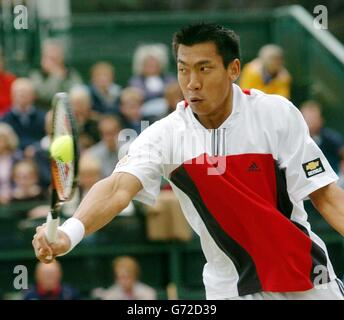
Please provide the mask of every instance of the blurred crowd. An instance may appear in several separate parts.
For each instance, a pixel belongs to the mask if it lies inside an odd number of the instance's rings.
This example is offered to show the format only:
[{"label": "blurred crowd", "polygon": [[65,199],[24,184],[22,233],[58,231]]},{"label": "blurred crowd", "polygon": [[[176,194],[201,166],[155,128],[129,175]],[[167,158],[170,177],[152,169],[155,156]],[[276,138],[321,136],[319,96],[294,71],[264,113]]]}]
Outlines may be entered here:
[{"label": "blurred crowd", "polygon": [[[53,96],[58,92],[64,91],[69,93],[71,106],[77,122],[81,155],[79,169],[79,186],[73,200],[64,207],[64,215],[71,216],[78,204],[95,182],[111,174],[120,157],[119,150],[122,145],[118,138],[121,129],[129,129],[138,134],[144,129],[143,120],[149,125],[174,111],[178,102],[184,99],[175,75],[169,73],[169,58],[167,46],[160,44],[142,45],[137,48],[133,57],[132,76],[124,88],[116,82],[115,66],[105,61],[99,61],[90,67],[89,80],[82,79],[78,71],[65,63],[65,53],[61,44],[52,38],[43,43],[39,70],[33,70],[24,77],[18,77],[5,68],[6,57],[0,52],[0,205],[5,205],[36,201],[41,201],[42,205],[26,210],[18,210],[17,216],[24,219],[31,218],[44,217],[49,209],[49,187],[51,182],[49,158],[49,150],[52,134],[52,119],[51,104]],[[284,65],[283,48],[269,43],[260,49],[256,58],[245,65],[238,83],[243,89],[256,88],[270,94],[279,94],[291,100],[292,76]],[[322,111],[322,107],[318,101],[310,101],[303,102],[300,108],[308,126],[311,136],[323,151],[334,169],[340,176],[339,185],[344,188],[344,140],[342,135],[327,126]],[[163,180],[161,187],[163,191],[155,207],[146,208],[151,222],[149,230],[155,240],[177,239],[185,241],[191,238],[191,233],[182,217],[180,207],[168,185]],[[114,261],[115,283],[110,289],[98,289],[93,292],[94,296],[100,299],[155,299],[155,294],[149,287],[137,282],[139,268],[136,262],[128,257]],[[28,299],[45,298],[76,298],[78,293],[73,289],[59,285],[62,275],[61,266],[57,263],[48,266],[38,265],[36,271],[37,285],[24,296]],[[47,273],[55,275],[55,283],[43,283]],[[166,228],[166,233],[156,236],[156,229],[160,232]],[[176,231],[169,235],[172,225],[176,225]],[[127,271],[123,273],[124,266]]]},{"label": "blurred crowd", "polygon": [[[139,46],[133,58],[133,74],[125,88],[116,83],[115,67],[108,62],[100,61],[90,67],[90,79],[84,83],[78,71],[66,65],[63,47],[57,40],[48,40],[43,43],[40,64],[40,69],[31,71],[26,77],[17,77],[5,69],[5,57],[0,53],[0,204],[6,204],[18,201],[47,200],[50,182],[49,149],[51,138],[51,124],[52,120],[51,107],[52,99],[57,92],[68,92],[72,109],[77,123],[79,138],[79,147],[82,155],[80,161],[84,163],[80,171],[80,187],[79,198],[83,196],[95,181],[111,174],[118,160],[119,145],[118,136],[121,129],[131,129],[136,136],[143,130],[142,121],[148,122],[146,126],[160,119],[174,110],[177,102],[181,101],[183,97],[175,77],[168,73],[168,51],[164,45],[158,44]],[[82,160],[87,155],[88,161]]]},{"label": "blurred crowd", "polygon": [[[119,256],[114,259],[112,264],[113,274],[113,284],[108,288],[95,288],[91,294],[91,299],[104,300],[157,300],[157,293],[155,289],[140,281],[140,267],[138,261],[134,258],[130,256]],[[34,276],[34,282],[29,285],[28,289],[22,291],[20,298],[24,300],[75,300],[83,298],[78,290],[63,280],[63,269],[61,263],[56,260],[50,264],[45,264],[40,262],[36,264]]]}]

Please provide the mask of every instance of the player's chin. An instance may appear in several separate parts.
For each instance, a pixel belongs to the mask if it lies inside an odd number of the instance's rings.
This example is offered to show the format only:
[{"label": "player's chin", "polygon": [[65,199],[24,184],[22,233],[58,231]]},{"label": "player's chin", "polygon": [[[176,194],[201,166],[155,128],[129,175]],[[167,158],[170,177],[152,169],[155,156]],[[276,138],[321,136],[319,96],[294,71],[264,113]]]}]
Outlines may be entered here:
[{"label": "player's chin", "polygon": [[191,101],[190,106],[193,112],[194,113],[200,116],[203,116],[208,114],[209,113],[209,109],[204,101],[201,101],[197,102],[192,102]]}]

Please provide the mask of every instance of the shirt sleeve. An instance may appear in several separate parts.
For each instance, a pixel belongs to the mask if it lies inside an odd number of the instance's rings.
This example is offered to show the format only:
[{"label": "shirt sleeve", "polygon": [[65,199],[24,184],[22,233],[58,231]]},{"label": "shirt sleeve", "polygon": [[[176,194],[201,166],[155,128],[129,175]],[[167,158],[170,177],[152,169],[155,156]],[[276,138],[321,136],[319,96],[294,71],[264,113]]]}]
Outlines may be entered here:
[{"label": "shirt sleeve", "polygon": [[286,174],[287,186],[289,194],[296,202],[306,199],[308,195],[320,188],[338,180],[338,178],[323,153],[310,136],[308,128],[299,110],[290,103],[284,123],[284,128],[280,137],[278,156],[280,167],[286,169]]},{"label": "shirt sleeve", "polygon": [[113,173],[120,172],[124,172],[129,173],[137,177],[140,181],[143,187],[143,189],[138,192],[134,199],[149,205],[153,205],[160,191],[161,178],[163,175],[163,156],[166,145],[164,145],[164,135],[162,126],[160,125],[158,121],[143,131],[131,144],[128,152],[117,164],[113,172]]}]

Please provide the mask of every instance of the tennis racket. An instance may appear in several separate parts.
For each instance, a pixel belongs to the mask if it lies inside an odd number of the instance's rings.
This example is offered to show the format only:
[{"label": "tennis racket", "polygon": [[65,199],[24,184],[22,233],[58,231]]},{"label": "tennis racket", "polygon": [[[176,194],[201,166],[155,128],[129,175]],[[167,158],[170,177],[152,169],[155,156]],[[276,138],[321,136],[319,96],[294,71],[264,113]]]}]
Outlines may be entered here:
[{"label": "tennis racket", "polygon": [[72,154],[68,157],[68,161],[64,160],[64,161],[50,157],[52,184],[51,205],[51,209],[46,221],[47,229],[46,236],[48,241],[52,243],[56,242],[61,210],[61,205],[66,201],[70,200],[77,185],[78,162],[79,154],[77,140],[77,133],[76,126],[69,102],[68,95],[63,92],[56,94],[53,99],[52,108],[53,108],[52,135],[52,143],[62,136],[69,136],[69,143],[72,143]]}]

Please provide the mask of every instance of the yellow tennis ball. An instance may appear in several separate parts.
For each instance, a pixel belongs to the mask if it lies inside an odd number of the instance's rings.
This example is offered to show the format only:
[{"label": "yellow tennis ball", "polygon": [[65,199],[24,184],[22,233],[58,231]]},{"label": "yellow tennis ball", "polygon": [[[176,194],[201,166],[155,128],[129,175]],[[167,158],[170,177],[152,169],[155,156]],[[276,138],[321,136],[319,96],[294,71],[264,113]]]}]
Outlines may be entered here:
[{"label": "yellow tennis ball", "polygon": [[73,144],[73,140],[71,136],[69,135],[63,135],[53,140],[53,141],[50,147],[50,154],[52,158],[61,161],[65,163],[68,162],[72,161],[74,156]]}]

